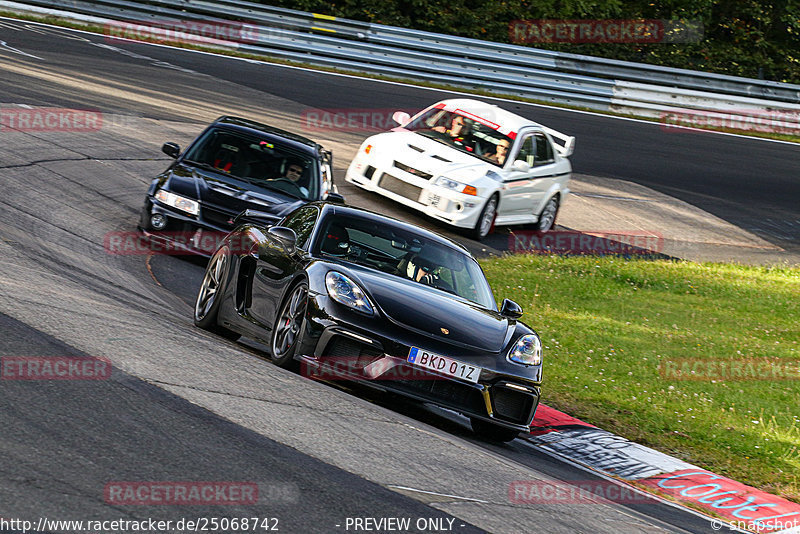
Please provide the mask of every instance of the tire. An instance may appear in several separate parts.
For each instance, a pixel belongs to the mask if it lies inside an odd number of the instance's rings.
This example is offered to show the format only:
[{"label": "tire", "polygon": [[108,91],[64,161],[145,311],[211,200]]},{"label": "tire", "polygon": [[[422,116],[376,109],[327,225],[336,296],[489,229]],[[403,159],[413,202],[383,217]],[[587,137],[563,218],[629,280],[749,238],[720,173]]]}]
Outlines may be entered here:
[{"label": "tire", "polygon": [[498,199],[498,195],[494,194],[489,199],[484,206],[477,221],[475,226],[470,233],[470,237],[476,240],[480,241],[487,237],[493,230],[497,213]]},{"label": "tire", "polygon": [[210,259],[195,303],[194,324],[203,329],[214,333],[233,341],[237,340],[241,335],[217,324],[217,319],[221,302],[221,296],[224,291],[227,276],[230,268],[231,261],[230,250],[226,247],[221,247]]},{"label": "tire", "polygon": [[540,213],[537,221],[534,226],[535,230],[543,233],[551,230],[554,226],[559,207],[559,201],[557,195],[549,199]]},{"label": "tire", "polygon": [[297,363],[294,358],[299,342],[308,299],[308,285],[304,282],[300,282],[291,288],[281,305],[273,331],[272,339],[270,344],[272,361],[277,365],[284,368],[293,368]]},{"label": "tire", "polygon": [[511,429],[476,418],[470,418],[472,429],[478,436],[489,441],[504,443],[512,441],[518,437],[519,431]]}]

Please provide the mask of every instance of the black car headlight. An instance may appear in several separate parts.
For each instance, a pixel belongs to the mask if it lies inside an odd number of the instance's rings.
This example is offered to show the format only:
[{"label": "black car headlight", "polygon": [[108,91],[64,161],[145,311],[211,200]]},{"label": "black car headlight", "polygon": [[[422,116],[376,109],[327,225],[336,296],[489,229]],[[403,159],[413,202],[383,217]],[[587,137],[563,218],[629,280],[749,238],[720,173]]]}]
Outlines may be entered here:
[{"label": "black car headlight", "polygon": [[340,303],[356,310],[370,315],[373,314],[373,307],[365,293],[353,280],[341,273],[335,271],[331,271],[326,274],[325,280],[328,293],[331,298]]},{"label": "black car headlight", "polygon": [[512,347],[507,356],[508,360],[520,364],[530,366],[536,366],[541,364],[542,360],[542,345],[539,337],[535,334],[530,334],[520,337]]},{"label": "black car headlight", "polygon": [[184,197],[163,189],[159,189],[154,196],[156,199],[165,204],[193,215],[197,215],[199,212],[199,205],[197,201]]}]

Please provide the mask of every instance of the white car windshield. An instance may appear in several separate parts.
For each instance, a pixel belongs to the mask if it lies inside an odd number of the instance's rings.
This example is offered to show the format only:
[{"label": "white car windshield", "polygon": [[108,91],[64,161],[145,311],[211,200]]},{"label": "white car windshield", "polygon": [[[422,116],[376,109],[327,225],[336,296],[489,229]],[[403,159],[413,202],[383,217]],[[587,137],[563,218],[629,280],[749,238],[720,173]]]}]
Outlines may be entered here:
[{"label": "white car windshield", "polygon": [[477,117],[436,108],[432,108],[419,115],[404,128],[452,147],[460,151],[479,158],[495,165],[502,167],[513,141],[511,138],[499,132],[491,122]]}]

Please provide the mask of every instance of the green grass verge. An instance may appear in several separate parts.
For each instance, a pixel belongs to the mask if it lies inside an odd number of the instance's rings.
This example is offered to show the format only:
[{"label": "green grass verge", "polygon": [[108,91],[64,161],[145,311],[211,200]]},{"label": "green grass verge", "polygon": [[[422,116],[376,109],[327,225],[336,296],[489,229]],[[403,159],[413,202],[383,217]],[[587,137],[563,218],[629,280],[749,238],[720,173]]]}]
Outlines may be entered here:
[{"label": "green grass verge", "polygon": [[[512,298],[525,308],[524,321],[538,331],[546,348],[542,402],[608,430],[726,476],[800,502],[800,269],[637,259],[628,260],[617,257],[572,257],[533,255],[517,255],[480,261],[498,298]],[[665,376],[669,363],[685,358],[728,361],[767,358],[793,368],[795,379],[771,380],[757,378],[681,380]]]},{"label": "green grass verge", "polygon": [[[245,53],[223,47],[201,46],[189,42],[175,41],[177,42],[149,39],[138,39],[142,41],[234,57],[257,60],[271,63],[306,68],[326,72],[345,74],[371,79],[395,82],[430,88],[505,99],[560,108],[591,112],[611,116],[622,117],[661,123],[661,119],[639,116],[627,113],[599,110],[582,106],[525,97],[513,94],[497,93],[477,88],[464,87],[375,74],[359,71],[316,65],[304,62],[283,59],[260,54]],[[64,27],[102,34],[108,33],[106,28],[49,15],[41,15],[0,10],[0,16]],[[771,139],[796,143],[800,143],[800,136],[784,133],[750,130],[741,130],[729,128],[700,125],[696,129]]]}]

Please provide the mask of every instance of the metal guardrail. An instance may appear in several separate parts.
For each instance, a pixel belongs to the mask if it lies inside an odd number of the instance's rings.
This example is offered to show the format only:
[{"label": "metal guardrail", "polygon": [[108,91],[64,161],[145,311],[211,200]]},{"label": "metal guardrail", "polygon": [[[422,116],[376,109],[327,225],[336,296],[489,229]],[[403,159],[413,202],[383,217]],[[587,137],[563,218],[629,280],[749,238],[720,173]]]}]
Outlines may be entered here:
[{"label": "metal guardrail", "polygon": [[[584,56],[361,22],[237,0],[167,0],[144,2],[132,0],[27,0],[25,4],[114,21],[126,21],[166,28],[190,21],[225,24],[234,21],[248,26],[247,39],[224,43],[241,51],[324,66],[484,90],[540,100],[656,117],[672,113],[707,113],[722,120],[741,118],[744,125],[761,115],[777,114],[782,127],[789,131],[800,130],[800,85],[795,85]],[[15,3],[0,1],[0,6]]]}]

